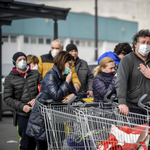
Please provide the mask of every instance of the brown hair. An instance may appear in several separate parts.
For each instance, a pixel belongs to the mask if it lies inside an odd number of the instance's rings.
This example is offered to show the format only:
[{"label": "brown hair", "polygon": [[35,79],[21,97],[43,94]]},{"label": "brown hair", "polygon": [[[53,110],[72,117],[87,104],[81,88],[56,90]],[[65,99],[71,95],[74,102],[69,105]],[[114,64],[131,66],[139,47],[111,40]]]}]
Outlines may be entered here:
[{"label": "brown hair", "polygon": [[95,76],[101,72],[101,68],[104,67],[102,68],[106,68],[108,63],[113,62],[115,61],[109,57],[104,57],[102,60],[101,58],[100,65],[95,68],[94,71],[95,72],[94,75]]},{"label": "brown hair", "polygon": [[62,51],[58,53],[56,57],[55,57],[53,61],[56,66],[62,71],[64,71],[65,67],[65,63],[69,61],[74,60],[74,57],[72,55],[65,51]]},{"label": "brown hair", "polygon": [[27,56],[27,64],[29,64],[33,63],[34,64],[38,64],[39,62],[38,57],[34,55],[31,55],[31,54]]}]

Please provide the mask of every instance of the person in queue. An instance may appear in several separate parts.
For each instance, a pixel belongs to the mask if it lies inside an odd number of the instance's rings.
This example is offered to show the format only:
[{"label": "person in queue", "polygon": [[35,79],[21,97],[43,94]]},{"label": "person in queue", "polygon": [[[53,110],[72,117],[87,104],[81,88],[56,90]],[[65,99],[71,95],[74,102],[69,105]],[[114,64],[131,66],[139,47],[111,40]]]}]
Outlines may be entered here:
[{"label": "person in queue", "polygon": [[31,55],[27,55],[27,64],[31,65],[30,66],[30,69],[33,70],[38,70],[39,68],[38,64],[39,62],[38,57],[34,55],[33,55],[29,54]]},{"label": "person in queue", "polygon": [[116,77],[117,75],[114,76],[115,69],[115,65],[114,60],[108,57],[104,57],[100,62],[100,64],[98,68],[97,68],[98,70],[96,71],[97,73],[93,80],[93,88],[94,102],[103,102],[104,95],[109,91],[111,91],[113,95],[114,92],[115,94],[115,85]]},{"label": "person in queue", "polygon": [[[113,59],[115,63],[115,74],[117,73],[118,67],[122,58],[126,55],[132,52],[132,48],[129,43],[125,42],[123,43],[118,43],[115,47],[113,53],[112,51],[106,52],[101,55],[98,60],[98,66],[100,63],[101,59],[105,57],[109,57]],[[96,74],[96,70],[97,70],[96,68],[95,72]]]},{"label": "person in queue", "polygon": [[74,58],[74,66],[79,79],[81,83],[81,86],[79,92],[84,92],[82,91],[89,93],[89,96],[93,96],[93,91],[92,87],[93,79],[93,73],[92,75],[91,71],[88,66],[87,62],[84,60],[79,58],[78,55],[78,49],[76,45],[74,44],[68,44],[66,47],[66,51],[70,53]]},{"label": "person in queue", "polygon": [[115,86],[116,88],[119,105],[120,112],[126,115],[128,115],[129,111],[141,114],[146,114],[145,110],[141,109],[138,105],[139,98],[140,99],[144,94],[148,94],[148,95],[145,99],[144,102],[146,102],[150,100],[150,93],[149,95],[150,84],[149,76],[147,72],[149,72],[150,60],[150,53],[149,55],[150,49],[150,31],[146,29],[142,29],[133,36],[133,50],[135,51],[123,57],[121,61],[118,69],[117,78]]},{"label": "person in queue", "polygon": [[[51,49],[48,54],[45,54],[39,57],[39,73],[42,75],[43,79],[47,71],[51,69],[52,68],[54,64],[53,61],[56,56],[57,56],[58,52],[62,51],[63,49],[63,44],[61,40],[57,39],[56,39],[52,41],[51,45]],[[79,80],[74,67],[72,67],[72,70],[71,68],[73,75],[72,80],[75,88],[77,92],[78,92],[81,86],[81,84]]]},{"label": "person in queue", "polygon": [[[42,96],[41,97],[39,100],[39,102],[41,98],[43,101],[49,99],[53,99],[54,102],[62,103],[67,104],[74,95],[76,95],[78,99],[79,98],[80,98],[73,85],[72,80],[72,75],[71,68],[72,70],[72,65],[74,58],[68,53],[64,51],[60,51],[54,59],[54,64],[52,68],[52,69],[49,70],[44,77],[41,87]],[[38,145],[38,150],[45,150],[47,149],[46,134],[43,117],[40,116],[39,113],[38,105],[35,104],[28,122],[27,133],[30,137],[34,137],[36,140],[40,141]],[[62,146],[62,140],[63,142],[65,136],[63,131],[58,142],[60,147]],[[63,130],[64,129],[63,125],[61,123],[62,129]],[[42,119],[43,124],[39,123],[41,122]],[[34,119],[36,115],[37,117],[38,118]],[[51,143],[54,144],[56,143]]]},{"label": "person in queue", "polygon": [[4,100],[6,104],[15,109],[14,118],[14,125],[17,126],[18,131],[18,135],[20,139],[19,149],[22,150],[35,150],[36,145],[36,141],[33,138],[26,135],[26,129],[31,110],[35,103],[35,97],[37,96],[38,92],[38,84],[41,84],[42,80],[42,77],[37,70],[30,70],[29,64],[28,66],[27,63],[27,59],[26,55],[22,52],[18,52],[13,55],[12,60],[15,67],[12,68],[12,70],[6,78],[5,80],[4,87]]}]

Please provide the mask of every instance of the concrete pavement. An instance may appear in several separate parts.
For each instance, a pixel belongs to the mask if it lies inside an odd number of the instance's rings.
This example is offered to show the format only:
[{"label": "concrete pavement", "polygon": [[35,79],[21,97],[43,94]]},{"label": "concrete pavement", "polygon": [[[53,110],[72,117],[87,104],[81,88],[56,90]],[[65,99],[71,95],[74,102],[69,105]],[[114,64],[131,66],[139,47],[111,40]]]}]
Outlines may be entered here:
[{"label": "concrete pavement", "polygon": [[19,138],[17,132],[17,127],[13,126],[13,118],[12,114],[8,113],[6,113],[6,114],[2,116],[2,121],[0,121],[0,150],[18,150],[19,140]]}]

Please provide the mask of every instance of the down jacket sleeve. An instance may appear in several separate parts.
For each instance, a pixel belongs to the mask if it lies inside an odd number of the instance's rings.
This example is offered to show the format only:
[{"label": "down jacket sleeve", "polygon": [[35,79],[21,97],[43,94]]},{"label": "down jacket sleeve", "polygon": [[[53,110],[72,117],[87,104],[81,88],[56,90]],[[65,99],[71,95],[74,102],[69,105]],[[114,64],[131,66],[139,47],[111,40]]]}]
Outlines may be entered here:
[{"label": "down jacket sleeve", "polygon": [[[23,104],[22,101],[17,101],[19,100],[15,98],[14,95],[14,88],[10,81],[9,77],[6,77],[4,87],[4,100],[6,103],[8,105],[16,110],[21,111],[23,111],[24,102]],[[22,88],[19,93],[21,93],[23,92],[21,92]]]},{"label": "down jacket sleeve", "polygon": [[42,84],[41,88],[41,92],[43,93],[41,98],[46,99],[53,99],[53,100],[58,102],[62,101],[65,96],[66,96],[68,91],[69,91],[70,86],[69,85],[66,81],[58,80],[58,78],[56,74],[51,73],[47,73],[44,78]]}]

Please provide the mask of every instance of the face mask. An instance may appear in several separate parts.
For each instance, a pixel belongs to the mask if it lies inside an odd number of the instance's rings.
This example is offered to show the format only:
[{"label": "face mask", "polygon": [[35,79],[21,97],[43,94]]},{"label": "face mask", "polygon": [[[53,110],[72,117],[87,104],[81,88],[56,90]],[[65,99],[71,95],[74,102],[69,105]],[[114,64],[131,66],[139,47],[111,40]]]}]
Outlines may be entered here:
[{"label": "face mask", "polygon": [[24,70],[26,68],[27,64],[27,62],[26,61],[22,59],[22,60],[17,63],[16,68],[17,66],[20,70]]},{"label": "face mask", "polygon": [[52,52],[52,57],[55,58],[59,52],[57,49],[54,49]]},{"label": "face mask", "polygon": [[64,74],[69,74],[70,71],[71,73],[71,69],[66,66],[66,68],[63,73]]},{"label": "face mask", "polygon": [[33,67],[32,70],[38,70],[39,68],[39,66],[37,65]]},{"label": "face mask", "polygon": [[150,50],[150,46],[149,45],[141,44],[138,51],[142,56],[147,56],[149,54]]}]

